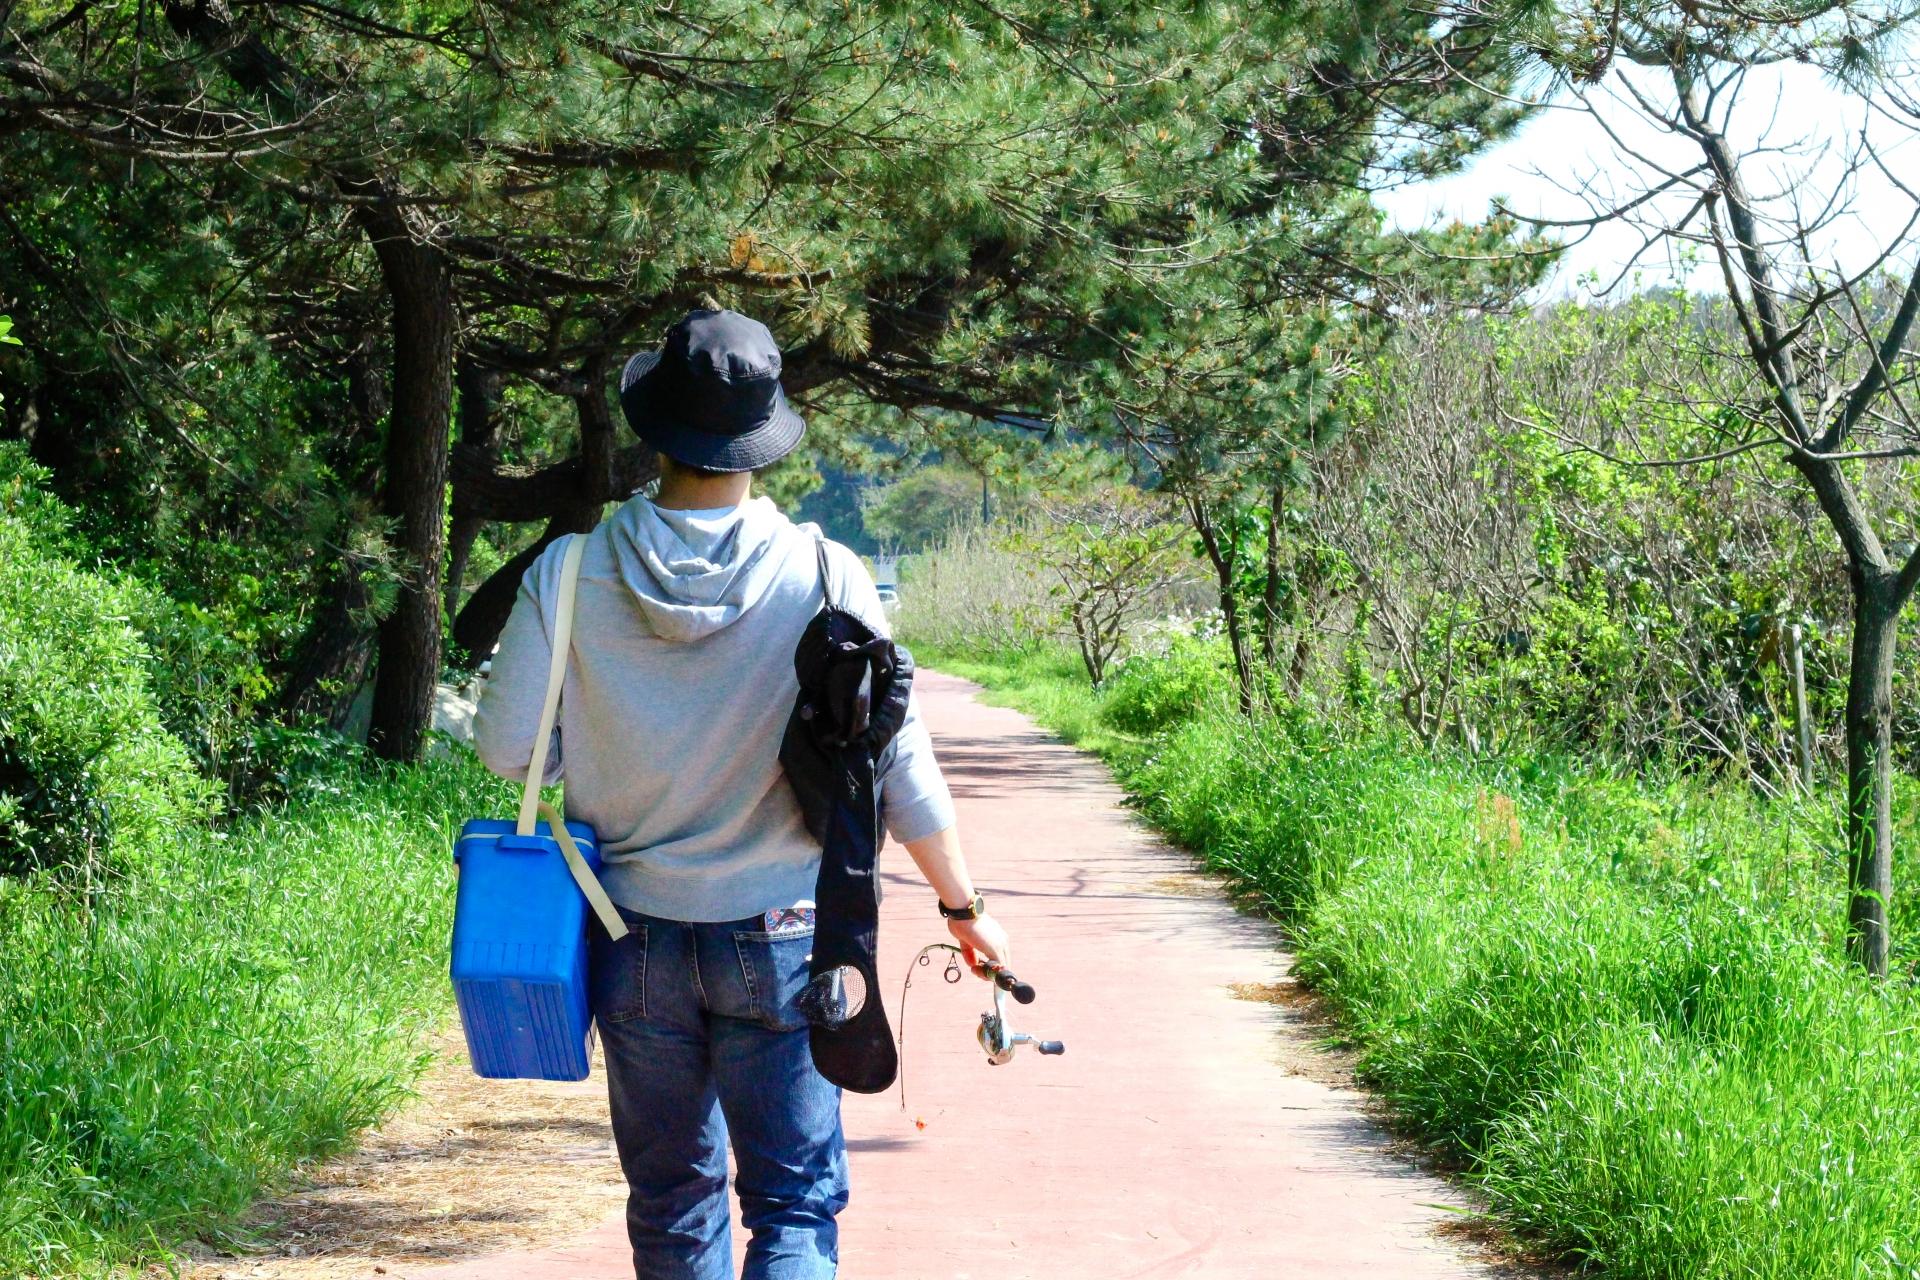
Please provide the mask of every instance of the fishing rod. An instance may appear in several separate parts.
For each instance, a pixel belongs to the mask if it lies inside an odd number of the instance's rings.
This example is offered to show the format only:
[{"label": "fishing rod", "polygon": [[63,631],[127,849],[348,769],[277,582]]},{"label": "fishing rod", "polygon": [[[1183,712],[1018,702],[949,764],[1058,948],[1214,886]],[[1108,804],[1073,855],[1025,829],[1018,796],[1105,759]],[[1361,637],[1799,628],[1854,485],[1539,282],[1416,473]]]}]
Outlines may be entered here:
[{"label": "fishing rod", "polygon": [[[1032,1004],[1036,995],[1033,986],[1018,979],[1010,969],[996,961],[982,960],[973,966],[975,972],[988,979],[992,990],[992,1007],[981,1014],[976,1037],[991,1067],[1010,1063],[1019,1047],[1030,1045],[1043,1056],[1058,1056],[1066,1052],[1062,1040],[1044,1040],[1030,1034],[1013,1030],[1008,1020],[1007,996],[1022,1005]],[[942,977],[950,985],[962,982],[968,969],[962,962],[965,952],[961,947],[948,943],[933,943],[922,948],[910,963],[901,992],[898,1043],[901,1064],[900,1085],[902,1110],[906,1109],[905,1068],[906,998],[917,969],[930,967],[934,952],[943,951],[949,953]]]}]

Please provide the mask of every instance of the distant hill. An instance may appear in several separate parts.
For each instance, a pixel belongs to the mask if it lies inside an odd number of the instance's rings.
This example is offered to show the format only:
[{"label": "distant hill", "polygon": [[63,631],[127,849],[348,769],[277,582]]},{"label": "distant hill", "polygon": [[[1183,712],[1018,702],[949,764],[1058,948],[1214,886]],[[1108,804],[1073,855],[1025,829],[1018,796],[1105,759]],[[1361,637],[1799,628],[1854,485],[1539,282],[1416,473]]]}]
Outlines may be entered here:
[{"label": "distant hill", "polygon": [[828,537],[847,546],[865,556],[872,556],[878,549],[877,542],[866,532],[861,515],[861,493],[877,483],[872,476],[822,464],[818,467],[824,483],[800,502],[793,513],[795,521],[817,523]]}]

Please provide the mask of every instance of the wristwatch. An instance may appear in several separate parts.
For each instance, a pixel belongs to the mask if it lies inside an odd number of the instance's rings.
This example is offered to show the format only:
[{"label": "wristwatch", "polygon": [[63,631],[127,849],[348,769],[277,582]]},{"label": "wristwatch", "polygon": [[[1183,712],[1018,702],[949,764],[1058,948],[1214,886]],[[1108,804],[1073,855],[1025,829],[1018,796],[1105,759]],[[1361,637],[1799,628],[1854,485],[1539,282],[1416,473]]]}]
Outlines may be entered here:
[{"label": "wristwatch", "polygon": [[984,898],[977,893],[964,908],[950,908],[942,901],[938,902],[939,911],[942,917],[948,920],[974,920],[987,913]]}]

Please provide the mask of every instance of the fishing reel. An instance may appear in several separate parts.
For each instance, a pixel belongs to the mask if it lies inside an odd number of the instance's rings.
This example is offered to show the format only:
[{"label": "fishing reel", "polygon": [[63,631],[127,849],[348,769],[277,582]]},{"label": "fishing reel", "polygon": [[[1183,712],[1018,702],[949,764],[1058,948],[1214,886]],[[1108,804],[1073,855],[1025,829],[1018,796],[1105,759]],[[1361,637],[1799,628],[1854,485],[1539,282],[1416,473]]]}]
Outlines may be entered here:
[{"label": "fishing reel", "polygon": [[1034,987],[1017,979],[1012,972],[996,962],[982,960],[978,967],[993,985],[993,1009],[982,1013],[977,1038],[991,1065],[1002,1065],[1012,1060],[1016,1049],[1023,1045],[1032,1045],[1040,1055],[1057,1056],[1065,1052],[1064,1043],[1058,1040],[1041,1040],[1029,1034],[1012,1031],[1007,1021],[1006,997],[1010,994],[1021,1005],[1031,1004],[1035,998]]},{"label": "fishing reel", "polygon": [[[974,970],[990,981],[993,992],[993,1008],[981,1014],[977,1037],[990,1065],[1002,1065],[1011,1061],[1019,1047],[1031,1044],[1041,1055],[1056,1056],[1065,1053],[1063,1041],[1042,1040],[1033,1035],[1013,1030],[1008,1020],[1007,996],[1022,1005],[1031,1004],[1035,998],[1034,987],[1016,978],[1010,970],[997,962],[982,960]],[[910,968],[902,991],[900,1029],[900,1049],[904,1052],[906,990],[910,988],[915,969],[930,966],[933,953],[943,950],[949,954],[942,978],[949,984],[958,984],[966,975],[963,948],[947,943],[933,943],[921,949]]]}]

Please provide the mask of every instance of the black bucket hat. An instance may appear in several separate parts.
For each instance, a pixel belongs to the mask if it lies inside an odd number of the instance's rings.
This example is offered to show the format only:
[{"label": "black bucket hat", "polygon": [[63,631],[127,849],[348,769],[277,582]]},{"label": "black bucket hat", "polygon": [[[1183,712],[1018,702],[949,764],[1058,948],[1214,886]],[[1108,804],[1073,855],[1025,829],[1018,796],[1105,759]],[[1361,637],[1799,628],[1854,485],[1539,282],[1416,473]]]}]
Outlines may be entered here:
[{"label": "black bucket hat", "polygon": [[800,442],[805,422],[788,405],[780,384],[781,354],[766,326],[734,311],[697,309],[671,327],[660,350],[637,353],[625,364],[620,385],[621,406],[630,426],[642,441],[684,465],[726,473],[760,469],[780,460]]}]

